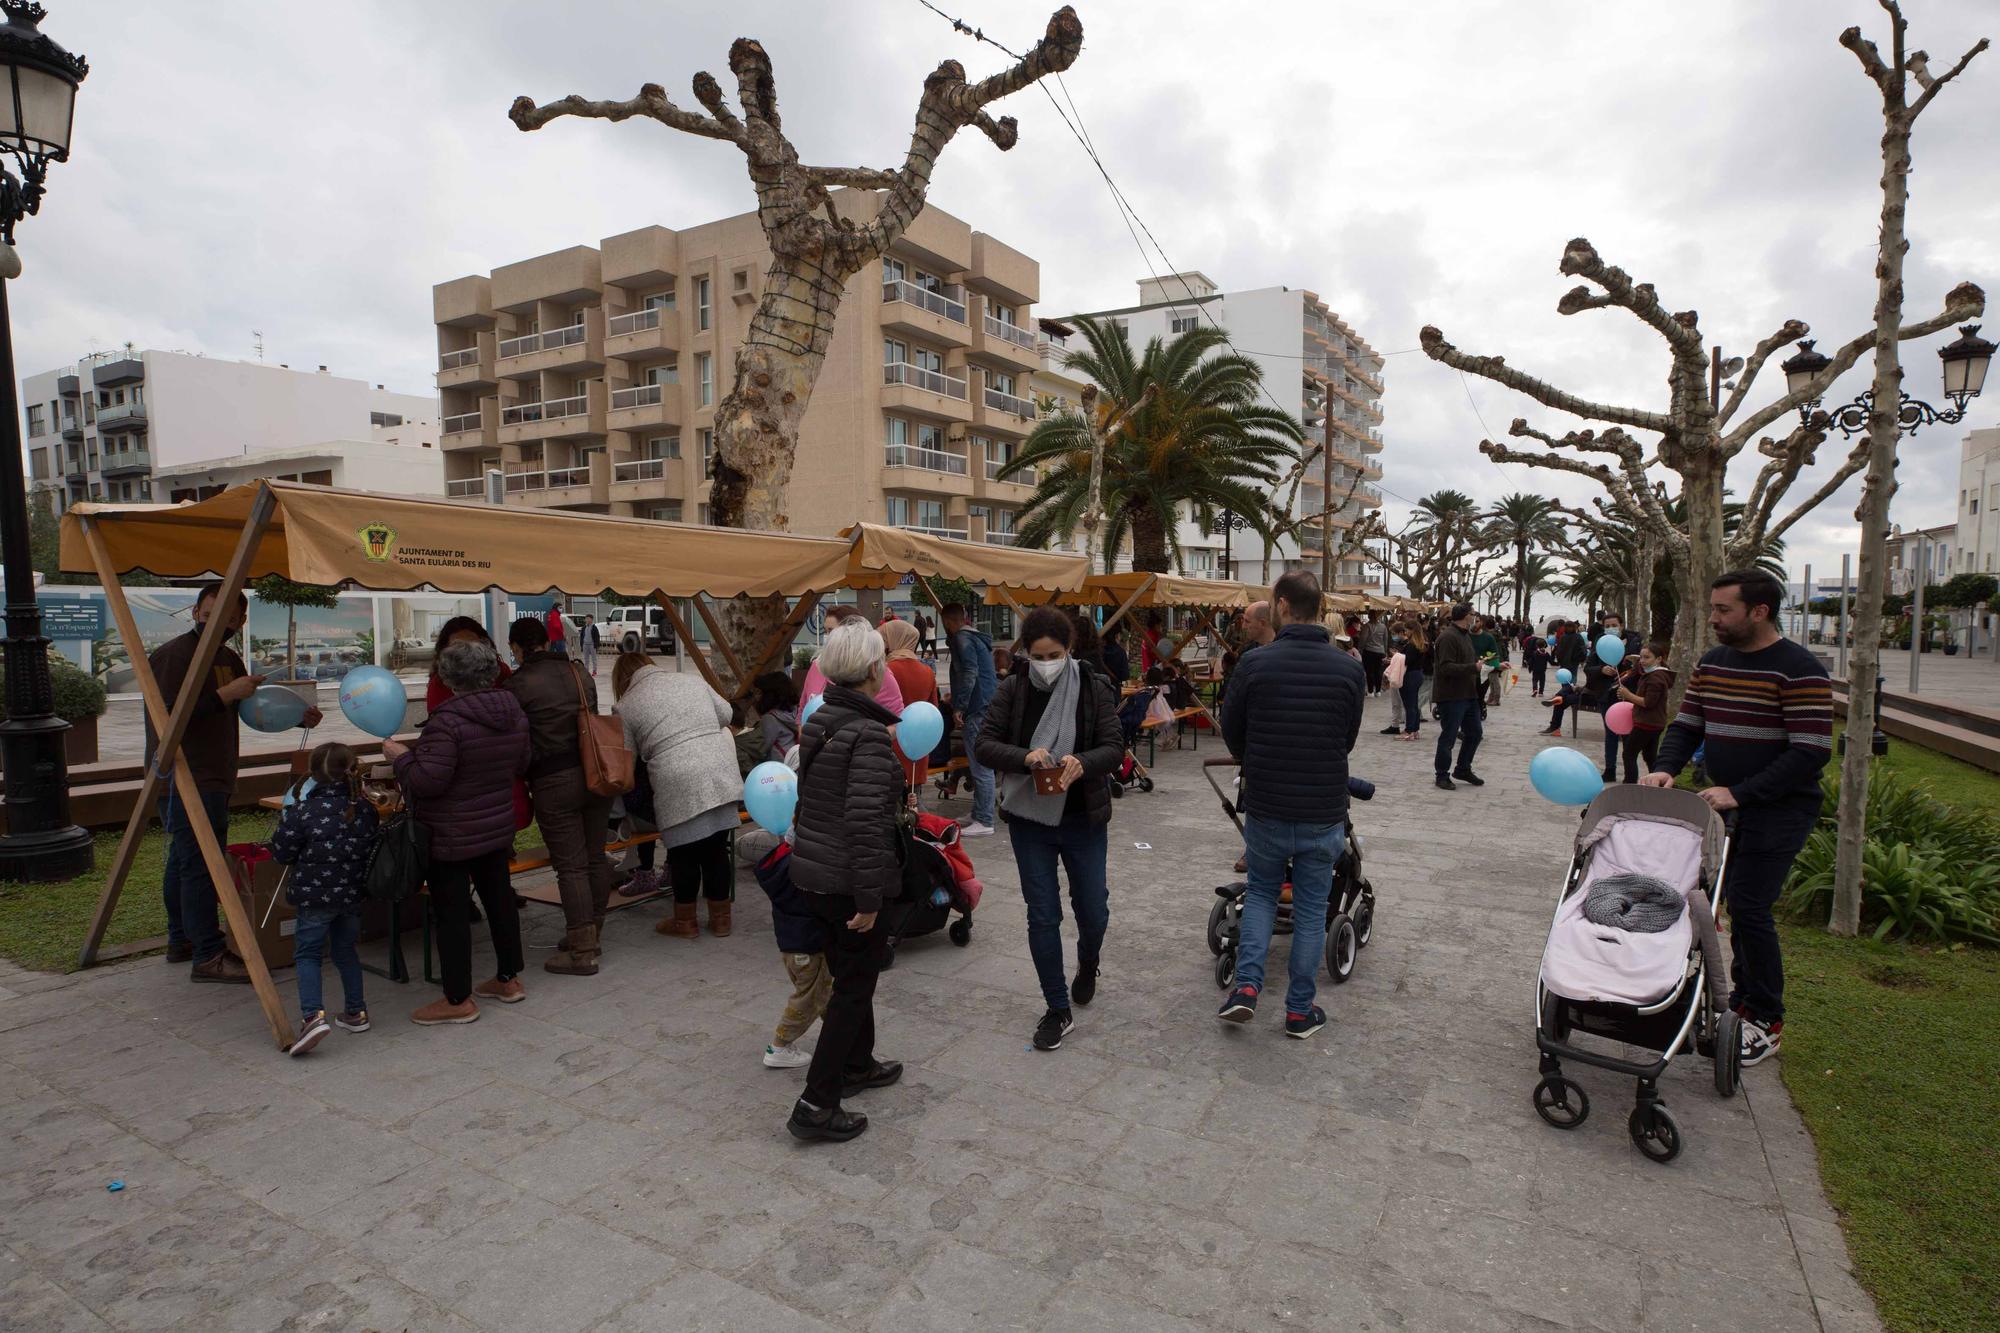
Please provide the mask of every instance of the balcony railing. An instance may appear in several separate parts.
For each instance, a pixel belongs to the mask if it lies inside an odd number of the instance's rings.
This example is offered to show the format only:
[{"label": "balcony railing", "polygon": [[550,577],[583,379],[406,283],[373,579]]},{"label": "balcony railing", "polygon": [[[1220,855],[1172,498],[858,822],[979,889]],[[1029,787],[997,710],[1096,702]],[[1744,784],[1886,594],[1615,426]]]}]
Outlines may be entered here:
[{"label": "balcony railing", "polygon": [[962,455],[914,446],[887,445],[885,449],[885,465],[894,468],[918,468],[964,476],[968,474],[968,460]]},{"label": "balcony railing", "polygon": [[442,434],[462,433],[479,430],[481,424],[481,413],[475,412],[447,416],[442,419]]},{"label": "balcony railing", "polygon": [[927,535],[960,540],[969,540],[969,528],[958,528],[936,527],[906,522],[898,525],[901,529]]},{"label": "balcony railing", "polygon": [[1036,414],[1035,404],[1030,400],[1006,393],[994,388],[987,388],[984,392],[985,403],[988,408],[1006,412],[1022,418],[1032,420]]},{"label": "balcony railing", "polygon": [[884,385],[903,384],[962,401],[967,398],[967,381],[908,363],[889,363],[884,366]]},{"label": "balcony railing", "polygon": [[[1031,468],[1017,471],[1004,479],[1008,484],[1035,485],[1037,480],[1035,470]],[[1001,470],[1007,466],[1007,460],[988,459],[985,463],[985,478],[990,481],[1004,480],[1000,477]]]},{"label": "balcony railing", "polygon": [[551,489],[567,487],[587,486],[589,482],[589,474],[590,470],[587,466],[562,469],[551,469],[546,474],[547,486]]},{"label": "balcony railing", "polygon": [[1037,342],[1035,334],[1017,325],[999,319],[989,314],[984,317],[983,324],[984,331],[988,336],[1001,338],[1027,350],[1033,351]]},{"label": "balcony railing", "polygon": [[613,390],[610,399],[611,409],[626,409],[661,404],[663,397],[663,385],[657,383]]},{"label": "balcony railing", "polygon": [[449,370],[477,363],[480,350],[475,346],[443,353],[440,357],[440,370]]},{"label": "balcony railing", "polygon": [[142,402],[130,402],[100,408],[97,413],[97,422],[101,428],[124,420],[136,418],[143,420],[146,416],[146,405]]},{"label": "balcony railing", "polygon": [[445,494],[450,498],[478,497],[485,494],[485,477],[477,477],[447,480]]},{"label": "balcony railing", "polygon": [[612,477],[614,482],[638,482],[660,480],[664,477],[665,459],[654,458],[632,460],[614,463]]},{"label": "balcony railing", "polygon": [[498,356],[503,359],[527,355],[537,351],[550,350],[582,343],[586,337],[586,327],[582,324],[574,324],[535,334],[531,334],[502,341],[498,346]]},{"label": "balcony railing", "polygon": [[657,328],[661,325],[662,311],[658,308],[649,308],[612,317],[607,324],[607,333],[613,336]]},{"label": "balcony railing", "polygon": [[509,493],[544,490],[547,485],[547,474],[542,471],[508,473],[505,479],[505,490]]},{"label": "balcony railing", "polygon": [[883,296],[885,304],[900,302],[912,304],[939,316],[962,324],[967,323],[966,307],[962,301],[954,300],[942,293],[923,288],[904,280],[892,280],[884,283]]},{"label": "balcony railing", "polygon": [[501,409],[501,425],[515,425],[557,420],[588,415],[588,398],[584,394],[567,398],[547,400],[542,402],[519,404]]},{"label": "balcony railing", "polygon": [[984,540],[989,544],[1010,546],[1016,544],[1016,533],[1009,531],[996,531],[988,530]]}]

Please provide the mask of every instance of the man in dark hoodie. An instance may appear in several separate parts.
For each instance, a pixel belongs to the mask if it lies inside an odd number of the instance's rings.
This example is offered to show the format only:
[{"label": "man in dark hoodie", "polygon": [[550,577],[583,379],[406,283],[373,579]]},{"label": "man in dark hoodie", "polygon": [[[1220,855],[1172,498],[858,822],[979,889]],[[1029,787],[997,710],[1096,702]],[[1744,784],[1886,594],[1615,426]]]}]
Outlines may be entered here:
[{"label": "man in dark hoodie", "polygon": [[977,760],[973,743],[983,730],[986,710],[998,688],[991,637],[970,624],[965,605],[950,602],[939,609],[950,653],[949,702],[957,718],[959,732],[966,740],[967,769],[973,787],[973,806],[970,819],[962,825],[961,836],[989,836],[995,831],[995,780],[993,771]]}]

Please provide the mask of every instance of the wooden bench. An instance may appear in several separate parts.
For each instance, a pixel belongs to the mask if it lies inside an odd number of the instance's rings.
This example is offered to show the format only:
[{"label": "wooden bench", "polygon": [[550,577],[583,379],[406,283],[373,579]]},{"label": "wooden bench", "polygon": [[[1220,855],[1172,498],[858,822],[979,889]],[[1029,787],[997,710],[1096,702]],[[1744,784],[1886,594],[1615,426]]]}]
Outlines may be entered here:
[{"label": "wooden bench", "polygon": [[1170,722],[1166,720],[1149,720],[1141,724],[1139,730],[1146,738],[1148,746],[1147,766],[1151,767],[1156,759],[1156,743],[1159,732],[1169,725],[1175,726],[1178,734],[1193,734],[1195,740],[1192,748],[1198,750],[1200,725],[1207,722],[1208,716],[1207,710],[1198,705],[1173,711]]}]

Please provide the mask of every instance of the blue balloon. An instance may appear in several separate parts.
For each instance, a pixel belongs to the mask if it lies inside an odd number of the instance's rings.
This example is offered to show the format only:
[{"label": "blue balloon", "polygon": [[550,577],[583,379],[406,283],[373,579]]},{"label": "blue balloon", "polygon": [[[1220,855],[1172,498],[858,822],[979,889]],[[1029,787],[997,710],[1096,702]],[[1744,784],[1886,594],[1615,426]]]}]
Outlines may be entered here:
[{"label": "blue balloon", "polygon": [[797,776],[785,763],[767,760],[753,768],[745,780],[743,802],[752,819],[769,832],[782,836],[790,831],[797,802],[798,790]]},{"label": "blue balloon", "polygon": [[801,728],[822,705],[824,701],[824,694],[815,695],[806,702],[799,714],[799,724]]},{"label": "blue balloon", "polygon": [[1572,672],[1566,668],[1559,668],[1555,674],[1556,679],[1559,685],[1568,685],[1572,683],[1574,678]]},{"label": "blue balloon", "polygon": [[1597,656],[1606,665],[1616,667],[1621,665],[1627,655],[1627,645],[1622,636],[1614,633],[1606,633],[1596,642],[1595,651]]},{"label": "blue balloon", "polygon": [[896,729],[896,744],[906,759],[914,762],[928,758],[944,736],[944,721],[939,708],[926,701],[920,701],[906,706]]},{"label": "blue balloon", "polygon": [[301,724],[308,706],[300,695],[284,687],[267,684],[259,687],[237,705],[239,716],[244,723],[256,730],[269,733],[283,732]]},{"label": "blue balloon", "polygon": [[296,791],[290,787],[286,789],[281,802],[282,806],[289,807],[310,794],[316,788],[316,780],[308,776],[297,786]]},{"label": "blue balloon", "polygon": [[1539,794],[1557,805],[1587,806],[1604,788],[1603,778],[1596,765],[1582,753],[1566,747],[1556,746],[1541,750],[1532,759],[1529,768],[1530,780]]},{"label": "blue balloon", "polygon": [[352,668],[340,681],[339,702],[343,715],[359,729],[377,737],[388,738],[402,728],[407,710],[407,699],[402,681],[386,668],[369,665]]}]

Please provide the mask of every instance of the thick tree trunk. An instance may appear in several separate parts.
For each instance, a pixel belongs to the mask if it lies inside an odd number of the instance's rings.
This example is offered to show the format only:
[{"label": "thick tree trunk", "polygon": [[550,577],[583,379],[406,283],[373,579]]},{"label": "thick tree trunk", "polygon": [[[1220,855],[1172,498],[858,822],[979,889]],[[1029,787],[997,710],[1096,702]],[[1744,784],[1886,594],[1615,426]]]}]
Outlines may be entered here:
[{"label": "thick tree trunk", "polygon": [[1874,689],[1878,672],[1887,567],[1885,547],[1891,502],[1897,487],[1895,472],[1901,378],[1898,334],[1901,327],[1910,128],[1898,95],[1890,98],[1882,140],[1883,192],[1877,271],[1875,370],[1866,479],[1856,515],[1861,531],[1856,624],[1848,674],[1847,747],[1842,763],[1838,812],[1838,838],[1833,907],[1827,929],[1837,935],[1854,936],[1859,928],[1872,734],[1875,726]]},{"label": "thick tree trunk", "polygon": [[1130,529],[1133,558],[1133,569],[1140,572],[1169,573],[1172,569],[1166,530],[1155,513],[1150,508],[1140,507],[1131,512]]},{"label": "thick tree trunk", "polygon": [[1710,584],[1724,569],[1723,511],[1723,465],[1711,449],[1690,455],[1683,476],[1682,496],[1688,520],[1688,557],[1680,564],[1679,597],[1670,662],[1676,680],[1668,711],[1671,717],[1692,677],[1694,665],[1710,644],[1707,624]]}]

